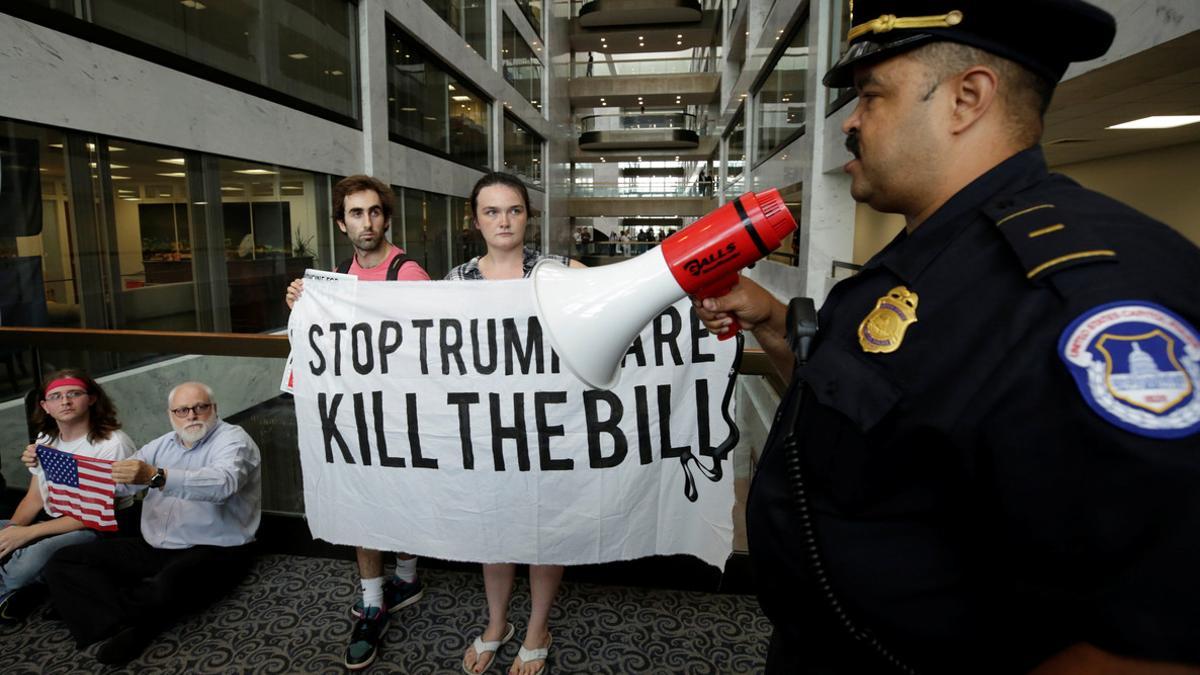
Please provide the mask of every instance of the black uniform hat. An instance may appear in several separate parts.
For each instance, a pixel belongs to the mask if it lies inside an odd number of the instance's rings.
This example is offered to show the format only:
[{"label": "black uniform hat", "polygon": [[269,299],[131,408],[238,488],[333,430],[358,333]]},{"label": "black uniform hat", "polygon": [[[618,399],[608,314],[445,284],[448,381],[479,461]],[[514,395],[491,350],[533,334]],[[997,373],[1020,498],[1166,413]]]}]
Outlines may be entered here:
[{"label": "black uniform hat", "polygon": [[1116,31],[1115,20],[1109,13],[1082,0],[858,0],[854,4],[846,54],[824,75],[823,84],[832,87],[851,87],[854,66],[888,58],[906,50],[934,41],[950,41],[973,46],[1018,63],[1056,84],[1071,62],[1089,60],[1103,55],[1110,46]]}]

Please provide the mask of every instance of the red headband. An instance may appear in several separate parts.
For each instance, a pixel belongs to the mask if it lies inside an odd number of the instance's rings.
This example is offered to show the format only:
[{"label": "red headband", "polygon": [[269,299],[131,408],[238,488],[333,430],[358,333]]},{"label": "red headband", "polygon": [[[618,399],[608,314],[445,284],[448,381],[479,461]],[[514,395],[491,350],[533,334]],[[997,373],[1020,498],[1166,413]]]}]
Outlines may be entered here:
[{"label": "red headband", "polygon": [[84,381],[78,378],[72,377],[68,377],[64,378],[60,378],[52,381],[44,388],[44,394],[47,394],[53,390],[65,386],[78,386],[86,391],[88,387]]}]

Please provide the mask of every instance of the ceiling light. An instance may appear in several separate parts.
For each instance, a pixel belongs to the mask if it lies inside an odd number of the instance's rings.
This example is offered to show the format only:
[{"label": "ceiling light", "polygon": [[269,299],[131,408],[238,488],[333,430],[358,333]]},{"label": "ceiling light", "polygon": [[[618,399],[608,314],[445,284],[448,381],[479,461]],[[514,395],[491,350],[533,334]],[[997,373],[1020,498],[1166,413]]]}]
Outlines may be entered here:
[{"label": "ceiling light", "polygon": [[198,0],[181,0],[180,4],[188,8],[196,10],[202,10],[206,9],[206,5]]},{"label": "ceiling light", "polygon": [[184,178],[188,175],[184,172],[174,172],[170,173],[156,173],[155,175],[163,177],[178,178]]},{"label": "ceiling light", "polygon": [[412,107],[402,107],[401,106],[400,111],[405,112],[416,112],[418,108]]},{"label": "ceiling light", "polygon": [[600,39],[601,42],[605,42],[606,40],[606,38],[602,37]]},{"label": "ceiling light", "polygon": [[52,148],[61,149],[64,147],[63,144],[59,143],[57,144],[49,144],[48,148],[49,147]]},{"label": "ceiling light", "polygon": [[158,196],[161,198],[169,198],[173,196],[169,193],[160,193]]},{"label": "ceiling light", "polygon": [[111,180],[131,180],[131,177],[125,176],[112,175],[111,177],[110,175]]},{"label": "ceiling light", "polygon": [[448,84],[448,90],[450,91],[454,91],[456,90],[453,84]]},{"label": "ceiling light", "polygon": [[197,201],[192,203],[195,205],[206,205],[209,203],[206,201]]},{"label": "ceiling light", "polygon": [[187,163],[185,158],[167,158],[157,160],[158,162],[163,163],[181,166],[183,166]]},{"label": "ceiling light", "polygon": [[242,174],[247,175],[276,175],[278,172],[262,169],[245,169],[241,170],[235,170],[234,173]]},{"label": "ceiling light", "polygon": [[140,201],[140,199],[136,197],[123,197],[120,199],[127,201],[135,202]]},{"label": "ceiling light", "polygon": [[471,97],[466,95],[455,95],[450,97],[451,99],[458,102],[467,101],[471,100]]},{"label": "ceiling light", "polygon": [[330,70],[330,75],[335,76],[339,76],[343,75],[343,71],[339,70],[332,70],[331,72]]},{"label": "ceiling light", "polygon": [[638,39],[639,41],[644,40],[644,36],[638,36]]},{"label": "ceiling light", "polygon": [[308,58],[307,54],[300,52],[290,53],[287,56],[292,59],[297,60],[303,60]]},{"label": "ceiling light", "polygon": [[682,41],[677,41],[676,44],[678,45],[682,45]]},{"label": "ceiling light", "polygon": [[[107,149],[111,152],[118,152],[125,151],[125,148],[111,145],[109,145]],[[89,143],[88,148],[90,151],[95,149],[93,145]]]},{"label": "ceiling light", "polygon": [[677,34],[677,39],[682,39],[682,34]]},{"label": "ceiling light", "polygon": [[1177,127],[1200,122],[1200,115],[1166,115],[1164,116],[1151,116],[1111,126],[1106,129],[1164,129]]},{"label": "ceiling light", "polygon": [[243,187],[231,186],[221,186],[220,189],[222,191],[243,191]]}]

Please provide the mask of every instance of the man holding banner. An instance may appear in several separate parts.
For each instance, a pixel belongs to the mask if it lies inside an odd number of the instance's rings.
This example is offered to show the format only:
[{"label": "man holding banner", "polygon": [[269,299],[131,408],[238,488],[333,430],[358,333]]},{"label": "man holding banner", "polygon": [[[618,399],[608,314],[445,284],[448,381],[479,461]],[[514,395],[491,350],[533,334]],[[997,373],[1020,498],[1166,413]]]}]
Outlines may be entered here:
[{"label": "man holding banner", "polygon": [[[390,227],[395,204],[394,194],[387,185],[375,178],[363,175],[354,175],[339,181],[332,191],[332,208],[338,226],[355,248],[353,257],[339,265],[338,272],[348,274],[364,281],[427,281],[431,278],[416,261],[407,259],[403,250],[383,238]],[[423,590],[416,573],[417,558],[397,551],[395,573],[385,578],[383,552],[356,546],[356,555],[363,597],[351,608],[351,614],[357,619],[345,657],[346,668],[363,669],[374,660],[391,614],[420,600]],[[296,279],[288,287],[285,298],[290,310],[303,292],[304,279]]]},{"label": "man holding banner", "polygon": [[[67,469],[67,465],[78,466],[94,461],[93,471],[99,474],[94,483],[104,483],[112,461],[126,458],[135,451],[134,443],[120,428],[115,408],[104,391],[89,375],[79,370],[62,370],[48,376],[32,420],[39,433],[34,444],[28,447],[24,456],[32,474],[29,489],[9,520],[0,520],[0,620],[16,621],[24,618],[45,595],[40,583],[44,566],[58,549],[95,540],[99,531],[115,531],[120,512],[132,505],[132,498],[126,496],[114,501],[111,481],[106,485],[89,485],[89,479]],[[34,457],[39,453],[53,456],[65,469],[60,472],[45,472]],[[48,519],[39,517],[43,511]]]}]

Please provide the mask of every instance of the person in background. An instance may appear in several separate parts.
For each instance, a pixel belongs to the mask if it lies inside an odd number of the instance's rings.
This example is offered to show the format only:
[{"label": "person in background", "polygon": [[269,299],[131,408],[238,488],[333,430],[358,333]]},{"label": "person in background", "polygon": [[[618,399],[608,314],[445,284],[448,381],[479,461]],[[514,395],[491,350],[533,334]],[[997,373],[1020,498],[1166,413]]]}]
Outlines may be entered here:
[{"label": "person in background", "polygon": [[[549,257],[574,267],[584,267],[581,263],[562,256],[547,256],[524,246],[525,231],[529,213],[528,191],[520,180],[508,174],[496,172],[483,176],[474,186],[470,201],[475,224],[486,241],[487,253],[451,269],[446,280],[492,280],[527,278],[539,260]],[[483,633],[476,637],[465,653],[462,665],[468,675],[482,673],[490,667],[497,649],[513,637],[516,628],[507,620],[509,603],[515,578],[515,563],[483,564],[489,621]],[[531,605],[530,619],[517,657],[509,671],[510,675],[531,675],[543,671],[550,646],[549,615],[565,568],[558,565],[530,565]]]},{"label": "person in background", "polygon": [[243,579],[253,560],[251,546],[261,519],[260,453],[256,444],[241,427],[221,421],[212,389],[201,382],[185,382],[169,392],[167,411],[172,431],[145,445],[131,457],[112,464],[112,477],[120,494],[144,493],[140,538],[107,538],[61,549],[45,568],[54,606],[81,648],[102,640],[95,658],[105,664],[123,664],[137,657],[162,631],[187,612],[198,611],[232,590]]},{"label": "person in background", "polygon": [[[77,517],[63,513],[49,499],[47,482],[41,468],[35,465],[29,469],[32,474],[28,490],[9,520],[0,520],[0,621],[18,621],[23,619],[44,599],[43,569],[54,554],[64,547],[93,541],[102,534]],[[70,454],[107,460],[122,460],[134,453],[136,447],[117,419],[117,410],[100,385],[82,370],[64,369],[46,376],[32,420],[38,434],[34,443],[26,448],[25,455],[35,454],[37,445],[53,448]],[[118,523],[124,530],[136,526],[136,522],[125,516],[134,502],[130,496],[114,499]]]},{"label": "person in background", "polygon": [[858,101],[844,122],[851,196],[876,210],[904,215],[906,227],[854,276],[835,285],[813,323],[799,298],[790,309],[747,278],[725,295],[698,302],[698,312],[712,331],[722,334],[736,317],[791,381],[762,454],[746,506],[749,547],[760,603],[773,625],[767,673],[1196,673],[1200,667],[1200,408],[1200,250],[1172,228],[1048,169],[1040,144],[1051,94],[1070,63],[1104,56],[1117,32],[1112,15],[1082,0],[858,0],[845,55],[823,78],[827,87],[855,87]]},{"label": "person in background", "polygon": [[[338,272],[351,274],[364,281],[418,281],[431,279],[416,261],[407,259],[404,250],[388,242],[384,236],[390,227],[395,207],[394,193],[386,184],[375,178],[363,175],[354,175],[339,181],[332,191],[332,206],[337,225],[354,246],[354,257],[338,265]],[[366,668],[375,658],[392,614],[419,601],[424,592],[417,574],[417,558],[407,553],[397,552],[394,573],[385,577],[383,552],[356,546],[356,557],[362,595],[349,612],[356,620],[344,658],[344,665],[351,670]],[[296,279],[286,290],[285,300],[290,311],[303,292],[303,279]]]}]

